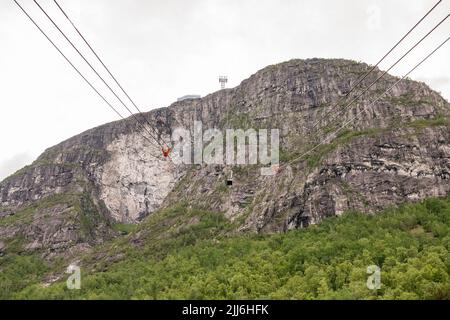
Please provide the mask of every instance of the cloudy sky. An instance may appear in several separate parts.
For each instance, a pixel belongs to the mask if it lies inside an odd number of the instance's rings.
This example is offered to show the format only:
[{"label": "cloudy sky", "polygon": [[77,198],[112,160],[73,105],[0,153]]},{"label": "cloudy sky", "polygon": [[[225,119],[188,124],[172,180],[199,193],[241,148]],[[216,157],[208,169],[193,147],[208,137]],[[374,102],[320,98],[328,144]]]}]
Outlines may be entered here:
[{"label": "cloudy sky", "polygon": [[[58,0],[62,6],[143,110],[166,106],[185,94],[206,94],[219,90],[218,75],[229,75],[229,87],[235,86],[264,66],[295,58],[325,57],[330,58],[347,58],[375,64],[387,50],[439,0],[175,0]],[[1,0],[0,5],[0,90],[1,94],[0,141],[0,178],[5,177],[34,159],[48,147],[90,128],[118,118],[107,106],[80,78],[11,0]],[[450,48],[448,44],[410,77],[425,82],[450,100]],[[18,0],[29,12],[109,99],[107,91],[58,34],[32,0]],[[397,50],[380,67],[385,70],[414,43],[450,12],[450,0],[444,0]],[[391,73],[402,75],[450,34],[450,18]],[[90,59],[93,58],[51,0],[38,0],[41,4]]]}]

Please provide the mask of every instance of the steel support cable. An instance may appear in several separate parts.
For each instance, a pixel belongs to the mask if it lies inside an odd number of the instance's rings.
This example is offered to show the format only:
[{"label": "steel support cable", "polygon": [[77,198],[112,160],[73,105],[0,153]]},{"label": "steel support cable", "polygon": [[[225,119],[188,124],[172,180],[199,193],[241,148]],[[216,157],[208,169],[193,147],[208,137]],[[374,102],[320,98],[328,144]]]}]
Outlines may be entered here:
[{"label": "steel support cable", "polygon": [[[154,134],[158,137],[159,135],[148,120],[143,114],[143,113],[134,101],[112,73],[100,57],[80,31],[70,18],[64,9],[60,5],[56,0],[54,0],[56,5],[75,30],[81,38],[105,69],[117,85],[139,113],[143,119],[152,130]],[[161,138],[161,139],[167,147],[167,143]]]},{"label": "steel support cable", "polygon": [[[382,78],[400,62],[412,51],[421,43],[444,22],[447,20],[450,15],[449,13],[446,17],[445,17],[436,25],[424,36],[417,42],[403,55],[393,64],[376,79],[357,96],[353,99],[344,107],[333,115],[331,119],[330,123],[338,116],[356,101],[360,98],[368,91]],[[317,132],[313,135],[317,138]]]},{"label": "steel support cable", "polygon": [[60,28],[36,0],[33,1],[50,21],[63,36],[76,51],[100,79],[119,101],[128,111],[132,116],[141,128],[143,128],[149,135],[151,137],[155,140],[155,142],[159,144],[162,149],[164,147],[159,143],[158,139],[154,137],[150,131],[144,126],[141,123],[134,113],[133,113],[123,101],[117,94],[109,85],[86,58]]},{"label": "steel support cable", "polygon": [[450,36],[438,46],[429,54],[411,69],[407,73],[381,94],[368,105],[361,110],[353,117],[347,121],[339,128],[335,131],[328,137],[324,139],[318,144],[304,153],[300,156],[290,161],[284,165],[279,167],[282,168],[300,160],[309,154],[328,141],[330,137],[332,137],[349,124],[361,114],[366,108],[371,106],[375,103],[391,90],[414,71],[427,60],[446,43],[450,40]]},{"label": "steel support cable", "polygon": [[[79,70],[67,57],[43,30],[37,23],[28,13],[18,2],[17,0],[13,0],[16,4],[21,10],[29,19],[44,36],[69,64],[78,74],[94,91],[121,119],[126,120],[117,110],[94,86]],[[152,145],[154,145],[152,141],[143,135],[144,138]],[[157,160],[161,160],[161,159],[151,154],[150,155]]]},{"label": "steel support cable", "polygon": [[[356,84],[351,87],[350,91],[346,93],[343,97],[339,98],[337,102],[330,107],[330,109],[323,115],[321,115],[321,119],[322,118],[328,115],[342,100],[346,98],[371,74],[388,55],[396,48],[397,48],[400,43],[414,30],[443,0],[439,0],[413,27],[387,52],[369,71],[358,80]],[[314,129],[322,120],[318,120],[313,124],[312,129]]]},{"label": "steel support cable", "polygon": [[[424,62],[438,50],[450,39],[450,37],[449,37],[443,42],[415,66],[403,76],[399,79],[382,94],[370,103],[367,107],[371,106],[378,101],[387,93],[408,76]],[[345,122],[342,126],[337,129],[333,135],[337,134],[340,131],[344,128],[354,120],[364,111],[365,111],[366,107],[363,107],[362,110],[358,111],[354,116]]]}]

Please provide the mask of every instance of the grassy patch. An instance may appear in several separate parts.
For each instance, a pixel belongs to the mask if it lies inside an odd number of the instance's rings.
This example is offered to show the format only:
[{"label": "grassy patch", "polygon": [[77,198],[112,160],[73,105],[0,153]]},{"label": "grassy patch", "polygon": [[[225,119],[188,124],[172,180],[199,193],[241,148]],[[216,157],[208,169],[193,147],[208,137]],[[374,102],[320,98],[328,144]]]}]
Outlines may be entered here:
[{"label": "grassy patch", "polygon": [[124,235],[129,234],[136,230],[138,226],[137,224],[119,223],[115,223],[111,226],[114,230],[119,232]]},{"label": "grassy patch", "polygon": [[31,221],[34,213],[39,210],[45,209],[61,203],[65,203],[71,205],[76,205],[79,195],[77,194],[55,194],[46,197],[24,208],[22,208],[17,211],[12,215],[9,215],[0,219],[0,225],[6,225],[20,223],[25,223]]},{"label": "grassy patch", "polygon": [[423,119],[414,121],[406,125],[409,127],[416,129],[416,132],[420,132],[426,128],[428,127],[441,126],[446,126],[450,131],[450,119],[447,117],[441,116],[439,116],[432,119]]},{"label": "grassy patch", "polygon": [[229,193],[230,189],[226,184],[226,181],[222,179],[217,184],[215,190],[217,193],[221,194],[225,194]]},{"label": "grassy patch", "polygon": [[[360,131],[345,130],[339,133],[337,137],[329,143],[319,145],[314,151],[298,160],[306,160],[309,168],[314,168],[318,166],[325,157],[340,146],[348,143],[356,138],[365,136],[366,137],[376,136],[384,132],[392,129],[374,128]],[[428,127],[445,126],[450,130],[450,118],[440,115],[431,119],[423,119],[404,124],[398,124],[397,128],[403,128],[407,127],[414,128],[418,134],[424,129]],[[281,162],[289,162],[294,160],[301,156],[303,153],[299,151],[291,152],[282,149],[280,152],[280,158]],[[310,145],[309,147],[303,149],[305,152],[316,145]]]},{"label": "grassy patch", "polygon": [[348,143],[352,140],[359,137],[368,136],[374,136],[380,134],[384,129],[369,129],[362,131],[351,131],[349,130],[341,132],[334,140],[327,144],[322,144],[316,148],[313,152],[305,156],[306,161],[309,168],[313,168],[317,167],[324,158],[330,153],[335,150],[340,146]]},{"label": "grassy patch", "polygon": [[387,98],[390,102],[391,103],[395,105],[408,106],[426,104],[433,104],[433,101],[421,97],[418,99],[411,93],[405,93],[405,94],[398,96],[388,96]]},{"label": "grassy patch", "polygon": [[0,257],[0,299],[6,299],[11,298],[12,293],[21,291],[26,287],[38,283],[41,276],[50,270],[49,265],[36,254],[29,254],[25,255],[15,254],[10,254],[6,256]]}]

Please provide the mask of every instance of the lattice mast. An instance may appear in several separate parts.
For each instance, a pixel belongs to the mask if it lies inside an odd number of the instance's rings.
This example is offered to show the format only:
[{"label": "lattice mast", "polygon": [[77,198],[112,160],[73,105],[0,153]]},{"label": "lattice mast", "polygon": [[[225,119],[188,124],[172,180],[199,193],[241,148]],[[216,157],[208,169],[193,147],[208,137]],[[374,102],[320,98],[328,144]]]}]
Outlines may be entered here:
[{"label": "lattice mast", "polygon": [[225,89],[226,85],[226,84],[228,81],[228,80],[227,76],[219,76],[219,82],[221,86],[221,90]]}]

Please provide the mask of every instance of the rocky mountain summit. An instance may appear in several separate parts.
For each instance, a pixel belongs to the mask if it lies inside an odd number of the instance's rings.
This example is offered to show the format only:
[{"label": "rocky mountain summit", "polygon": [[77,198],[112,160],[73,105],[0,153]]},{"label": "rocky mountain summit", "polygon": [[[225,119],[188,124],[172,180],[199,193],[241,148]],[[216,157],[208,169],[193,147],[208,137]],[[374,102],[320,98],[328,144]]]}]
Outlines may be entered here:
[{"label": "rocky mountain summit", "polygon": [[[219,91],[200,99],[179,101],[166,108],[157,109],[143,114],[164,140],[168,141],[176,127],[193,128],[193,121],[202,121],[203,128],[280,129],[280,161],[287,165],[276,175],[262,176],[258,165],[176,165],[162,156],[158,146],[150,143],[142,136],[146,134],[132,118],[107,124],[87,131],[46,150],[34,163],[20,170],[0,183],[0,253],[19,241],[24,250],[37,250],[50,257],[69,252],[76,252],[120,235],[114,225],[138,223],[157,210],[181,203],[222,213],[237,226],[234,232],[277,232],[318,223],[324,218],[355,209],[372,214],[385,207],[407,201],[415,201],[432,196],[444,196],[450,193],[450,160],[449,103],[425,84],[404,79],[386,96],[371,105],[373,100],[399,79],[387,74],[349,108],[345,107],[350,98],[340,100],[370,67],[363,63],[338,59],[310,59],[290,61],[264,68],[234,88]],[[349,126],[301,160],[290,163],[343,123],[354,118]],[[378,69],[365,79],[362,87],[368,86],[382,73]],[[225,186],[229,172],[233,170],[233,186]],[[360,89],[349,95],[356,96]]]}]

